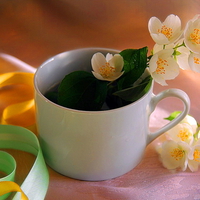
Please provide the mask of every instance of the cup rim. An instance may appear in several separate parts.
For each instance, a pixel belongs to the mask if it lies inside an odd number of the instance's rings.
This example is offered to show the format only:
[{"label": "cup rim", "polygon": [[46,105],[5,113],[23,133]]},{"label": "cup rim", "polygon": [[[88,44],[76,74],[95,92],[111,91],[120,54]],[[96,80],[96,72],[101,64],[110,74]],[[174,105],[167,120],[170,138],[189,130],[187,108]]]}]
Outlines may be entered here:
[{"label": "cup rim", "polygon": [[65,53],[69,53],[81,51],[87,51],[96,49],[98,51],[110,51],[118,53],[120,50],[113,49],[109,48],[95,47],[90,47],[86,48],[82,48],[74,49],[67,51],[62,52],[51,57],[42,63],[37,69],[34,75],[34,88],[36,93],[47,102],[52,105],[58,108],[74,112],[81,113],[107,113],[114,112],[127,108],[136,104],[143,100],[152,90],[154,84],[154,80],[152,80],[151,86],[148,92],[142,96],[142,97],[135,101],[127,105],[120,107],[112,109],[102,110],[97,111],[93,111],[79,110],[65,107],[53,102],[44,96],[38,87],[37,82],[37,75],[42,67],[48,63],[53,61],[54,59],[60,55]]}]

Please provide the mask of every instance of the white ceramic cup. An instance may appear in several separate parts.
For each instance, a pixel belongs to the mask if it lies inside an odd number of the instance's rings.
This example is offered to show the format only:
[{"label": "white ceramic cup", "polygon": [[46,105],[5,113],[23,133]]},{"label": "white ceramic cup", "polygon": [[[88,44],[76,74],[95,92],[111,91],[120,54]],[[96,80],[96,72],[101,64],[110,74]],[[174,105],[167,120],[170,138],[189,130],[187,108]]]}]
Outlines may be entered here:
[{"label": "white ceramic cup", "polygon": [[[91,65],[90,63],[92,55],[97,52],[108,53],[118,53],[112,49],[91,48],[79,49],[66,52],[57,55],[49,59],[37,69],[34,80],[35,88],[35,97],[37,124],[41,146],[43,151],[46,162],[52,168],[58,172],[69,177],[82,180],[97,181],[115,178],[128,172],[138,165],[142,158],[146,147],[149,143],[164,132],[173,127],[183,119],[189,111],[190,103],[189,99],[186,93],[178,89],[170,89],[162,92],[155,96],[152,91],[153,84],[148,93],[137,101],[126,106],[116,109],[101,111],[83,111],[66,108],[58,105],[50,101],[44,97],[44,93],[51,87],[61,81],[67,73],[77,70],[84,70],[91,71]],[[155,108],[158,102],[164,98],[171,96],[181,99],[184,105],[184,110],[177,118],[159,130],[153,133],[149,133],[149,117]]]}]

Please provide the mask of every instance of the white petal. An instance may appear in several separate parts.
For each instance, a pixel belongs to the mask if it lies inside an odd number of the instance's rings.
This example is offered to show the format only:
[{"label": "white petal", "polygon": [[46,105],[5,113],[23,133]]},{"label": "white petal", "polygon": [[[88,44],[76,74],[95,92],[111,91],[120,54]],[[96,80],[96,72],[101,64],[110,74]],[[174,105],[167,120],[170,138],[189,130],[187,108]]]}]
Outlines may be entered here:
[{"label": "white petal", "polygon": [[165,49],[158,52],[158,56],[164,59],[166,59],[172,56],[172,55],[174,51],[171,47],[170,49]]},{"label": "white petal", "polygon": [[181,29],[180,31],[176,31],[173,36],[170,40],[170,42],[176,42],[179,38],[180,40],[181,35],[182,37],[183,32]]},{"label": "white petal", "polygon": [[165,25],[167,26],[165,27],[169,27],[172,28],[172,36],[169,40],[170,42],[174,42],[178,39],[179,39],[182,34],[181,27],[181,21],[179,17],[175,15],[171,14],[172,15],[169,15],[163,23]]},{"label": "white petal", "polygon": [[168,66],[164,69],[166,70],[164,75],[163,76],[166,80],[170,80],[175,78],[179,75],[179,71],[180,71],[179,67],[175,60],[172,58],[167,60],[168,62]]},{"label": "white petal", "polygon": [[149,62],[149,71],[152,75],[153,71],[154,73],[155,71],[157,68],[157,67],[158,53],[154,54],[151,58]]},{"label": "white petal", "polygon": [[93,75],[98,79],[104,81],[113,81],[117,79],[121,76],[123,75],[124,71],[119,73],[116,73],[112,76],[105,78],[100,75],[100,74],[93,71],[92,70]]},{"label": "white petal", "polygon": [[99,68],[103,66],[104,64],[105,66],[106,60],[105,56],[101,53],[97,52],[99,53],[95,53],[92,58],[91,61],[92,68],[95,72],[99,73]]},{"label": "white petal", "polygon": [[193,160],[188,160],[188,166],[191,171],[194,172],[198,171],[199,163]]},{"label": "white petal", "polygon": [[158,44],[161,45],[165,45],[170,43],[170,42],[166,36],[165,35],[161,33],[156,33],[158,34],[151,33],[151,36],[154,41]]},{"label": "white petal", "polygon": [[124,64],[123,57],[119,54],[115,54],[110,61],[109,60],[110,65],[115,67],[115,71],[117,72],[121,72],[123,68]]},{"label": "white petal", "polygon": [[190,125],[192,127],[193,133],[196,133],[198,127],[197,122],[195,118],[189,115],[185,115],[187,116],[180,122],[182,123],[186,123]]},{"label": "white petal", "polygon": [[109,81],[113,81],[116,80],[123,75],[124,71],[123,72],[117,73],[116,72],[114,76],[111,76],[107,78],[105,78],[105,80]]},{"label": "white petal", "polygon": [[107,62],[113,58],[113,55],[109,53],[107,53],[106,58],[106,60]]},{"label": "white petal", "polygon": [[97,79],[105,81],[105,80],[100,74],[93,71],[92,72],[93,74]]},{"label": "white petal", "polygon": [[[198,153],[196,156],[198,157],[194,158],[195,153],[194,155],[195,150],[197,150],[197,152],[200,152],[200,145],[195,145],[197,146],[192,147],[191,151],[188,153],[188,158],[189,158],[188,162],[188,166],[192,172],[198,171],[198,168],[200,164],[200,159]],[[198,160],[195,160],[196,159]]]},{"label": "white petal", "polygon": [[188,59],[189,59],[190,52],[186,47],[182,46],[183,47],[179,47],[177,51],[181,53],[181,54],[176,56],[177,62],[180,68],[184,70],[189,70],[191,69],[189,65]]},{"label": "white petal", "polygon": [[151,17],[148,23],[148,28],[150,33],[158,33],[158,28],[159,30],[162,26],[162,24],[160,20],[156,17]]},{"label": "white petal", "polygon": [[168,84],[166,82],[164,77],[160,75],[158,75],[158,74],[154,72],[154,73],[151,74],[151,75],[156,82],[163,86],[167,86]]},{"label": "white petal", "polygon": [[189,57],[189,64],[192,70],[197,72],[200,73],[200,54],[191,53]]},{"label": "white petal", "polygon": [[165,25],[168,27],[172,28],[173,30],[174,31],[182,29],[181,28],[181,22],[180,18],[176,15],[170,14],[172,15],[167,16],[167,17],[163,23]]},{"label": "white petal", "polygon": [[200,18],[200,14],[198,14],[194,16],[193,19],[190,20],[193,21],[193,22]]}]

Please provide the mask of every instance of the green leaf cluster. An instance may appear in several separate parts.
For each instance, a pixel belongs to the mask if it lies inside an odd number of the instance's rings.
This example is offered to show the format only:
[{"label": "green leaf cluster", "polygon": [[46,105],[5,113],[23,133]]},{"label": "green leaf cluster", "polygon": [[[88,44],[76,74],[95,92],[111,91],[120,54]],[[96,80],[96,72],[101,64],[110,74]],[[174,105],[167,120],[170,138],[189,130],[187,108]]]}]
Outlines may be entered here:
[{"label": "green leaf cluster", "polygon": [[106,103],[110,109],[112,109],[127,105],[128,104],[137,100],[147,93],[152,83],[152,79],[150,75],[145,78],[140,84],[136,85],[134,84],[141,76],[144,72],[147,67],[147,55],[148,49],[146,47],[139,49],[127,49],[119,53],[124,58],[124,69],[123,67],[124,74],[118,79],[112,82],[104,81],[99,80],[94,77],[92,73],[84,71],[75,71],[71,73],[66,75],[59,85],[56,91],[47,92],[46,97],[52,101],[62,106],[74,109],[80,110],[93,111],[97,111],[101,110],[103,105]]}]

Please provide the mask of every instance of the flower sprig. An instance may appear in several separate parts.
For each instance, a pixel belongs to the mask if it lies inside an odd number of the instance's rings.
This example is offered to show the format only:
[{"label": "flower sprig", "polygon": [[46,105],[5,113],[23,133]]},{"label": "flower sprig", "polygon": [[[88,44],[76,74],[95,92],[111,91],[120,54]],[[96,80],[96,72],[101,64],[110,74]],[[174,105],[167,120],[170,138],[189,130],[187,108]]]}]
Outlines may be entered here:
[{"label": "flower sprig", "polygon": [[[180,170],[184,171],[188,168],[193,172],[197,171],[199,166],[200,166],[200,131],[199,126],[196,120],[192,116],[188,115],[187,115],[184,120],[183,120],[177,125],[165,133],[166,140],[163,142],[158,144],[157,147],[157,152],[159,153],[163,166],[170,170]],[[177,115],[181,112],[174,112],[167,118],[165,119],[172,120],[177,117]]]},{"label": "flower sprig", "polygon": [[149,64],[149,69],[151,74],[155,81],[163,85],[167,85],[166,80],[174,79],[179,73],[179,68],[200,72],[200,15],[196,15],[193,19],[189,20],[184,30],[182,30],[181,25],[181,21],[179,17],[175,15],[171,14],[162,23],[158,18],[154,17],[150,18],[148,25],[148,28],[151,36],[155,43],[153,50],[153,55]]}]

